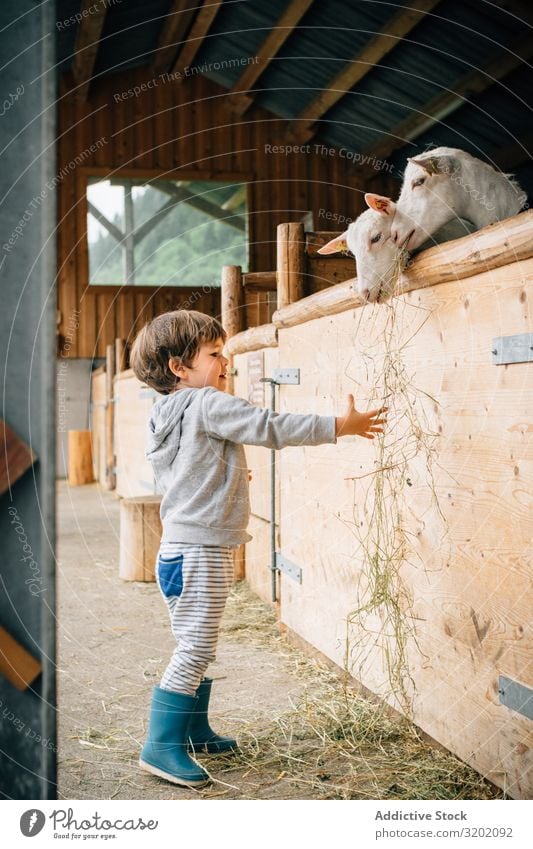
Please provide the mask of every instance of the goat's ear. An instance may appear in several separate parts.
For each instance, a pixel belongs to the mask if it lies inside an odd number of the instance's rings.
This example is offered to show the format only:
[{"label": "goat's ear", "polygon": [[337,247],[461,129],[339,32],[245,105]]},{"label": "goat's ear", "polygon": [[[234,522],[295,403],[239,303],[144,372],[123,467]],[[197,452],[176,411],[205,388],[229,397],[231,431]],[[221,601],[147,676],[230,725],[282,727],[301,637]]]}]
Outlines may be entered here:
[{"label": "goat's ear", "polygon": [[409,161],[423,168],[428,175],[446,174],[451,175],[457,170],[457,162],[452,156],[432,156],[419,159],[415,158],[410,158]]},{"label": "goat's ear", "polygon": [[395,203],[390,198],[372,193],[365,193],[364,198],[368,206],[368,207],[381,214],[386,215],[392,215],[395,210]]},{"label": "goat's ear", "polygon": [[328,242],[317,251],[318,254],[329,254],[348,251],[348,246],[347,241],[348,231],[346,231]]}]

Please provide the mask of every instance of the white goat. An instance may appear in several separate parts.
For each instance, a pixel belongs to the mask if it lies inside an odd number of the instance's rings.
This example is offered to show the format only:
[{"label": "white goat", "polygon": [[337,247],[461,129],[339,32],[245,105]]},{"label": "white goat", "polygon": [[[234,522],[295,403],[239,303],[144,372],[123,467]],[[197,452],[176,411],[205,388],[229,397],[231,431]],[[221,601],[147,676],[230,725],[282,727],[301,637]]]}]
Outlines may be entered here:
[{"label": "white goat", "polygon": [[397,212],[391,228],[391,240],[411,251],[417,249],[430,236],[438,231],[441,226],[452,219],[462,218],[472,222],[475,230],[518,213],[526,201],[526,196],[511,177],[496,170],[490,165],[459,149],[440,147],[408,160],[401,191],[397,204]]},{"label": "white goat", "polygon": [[[356,259],[357,291],[366,302],[379,302],[381,296],[389,297],[399,272],[405,266],[409,255],[402,244],[391,239],[392,222],[398,223],[397,219],[402,217],[396,204],[389,198],[371,193],[367,193],[364,198],[369,208],[350,224],[347,230],[324,245],[317,253],[324,254],[350,251]],[[450,222],[441,228],[422,248],[463,236],[472,231],[472,225],[468,222],[459,220]]]}]

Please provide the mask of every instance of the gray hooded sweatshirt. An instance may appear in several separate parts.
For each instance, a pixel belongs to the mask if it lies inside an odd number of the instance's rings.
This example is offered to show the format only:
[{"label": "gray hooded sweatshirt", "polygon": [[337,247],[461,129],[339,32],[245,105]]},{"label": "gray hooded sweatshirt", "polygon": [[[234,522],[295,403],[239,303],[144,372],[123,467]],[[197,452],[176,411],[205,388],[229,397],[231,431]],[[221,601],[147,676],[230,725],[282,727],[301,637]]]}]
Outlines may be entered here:
[{"label": "gray hooded sweatshirt", "polygon": [[153,406],[148,427],[149,433],[146,457],[151,461],[159,492],[163,495],[161,506],[163,530],[162,541],[237,546],[252,539],[246,529],[249,521],[250,511],[247,464],[243,443],[278,449],[290,446],[336,443],[335,416],[306,415],[272,412],[212,387],[194,388],[186,387],[161,398]]}]

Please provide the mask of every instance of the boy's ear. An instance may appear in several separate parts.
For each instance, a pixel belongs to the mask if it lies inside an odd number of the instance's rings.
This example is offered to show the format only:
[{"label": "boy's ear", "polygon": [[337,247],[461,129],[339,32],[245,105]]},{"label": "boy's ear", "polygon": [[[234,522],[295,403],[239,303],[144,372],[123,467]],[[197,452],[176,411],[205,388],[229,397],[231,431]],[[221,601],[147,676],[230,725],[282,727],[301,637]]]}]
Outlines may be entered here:
[{"label": "boy's ear", "polygon": [[181,361],[178,357],[169,357],[168,364],[169,368],[174,375],[178,377],[184,377],[186,373]]}]

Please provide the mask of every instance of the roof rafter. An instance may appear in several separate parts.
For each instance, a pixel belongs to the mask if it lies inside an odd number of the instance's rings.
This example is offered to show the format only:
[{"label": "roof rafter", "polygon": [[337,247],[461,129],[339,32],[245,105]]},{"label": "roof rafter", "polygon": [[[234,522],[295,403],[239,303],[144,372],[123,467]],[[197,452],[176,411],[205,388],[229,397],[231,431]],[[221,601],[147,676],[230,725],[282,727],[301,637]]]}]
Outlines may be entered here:
[{"label": "roof rafter", "polygon": [[526,162],[530,161],[533,157],[533,130],[518,137],[513,141],[506,145],[498,149],[489,157],[491,162],[502,171],[511,171]]},{"label": "roof rafter", "polygon": [[81,18],[76,35],[72,65],[72,70],[76,96],[86,100],[96,60],[101,35],[109,6],[105,4],[96,4],[91,0],[83,0],[80,11]]},{"label": "roof rafter", "polygon": [[436,123],[443,120],[459,108],[473,96],[480,94],[521,65],[527,59],[533,55],[533,35],[530,34],[520,40],[508,49],[501,52],[496,56],[482,69],[469,72],[454,83],[452,89],[444,91],[425,104],[418,110],[413,110],[408,116],[389,131],[384,139],[364,151],[364,155],[382,159],[416,138]]},{"label": "roof rafter", "polygon": [[229,107],[234,114],[238,116],[242,115],[252,103],[254,98],[249,92],[253,85],[277,54],[314,1],[315,0],[293,0],[278,20],[267,37],[258,50],[256,56],[257,62],[249,65],[233,86],[229,93],[231,97]]},{"label": "roof rafter", "polygon": [[441,0],[413,0],[408,8],[403,7],[390,18],[384,26],[343,70],[335,76],[314,100],[302,111],[289,128],[289,138],[297,142],[306,142],[314,136],[319,127],[316,122],[364,77],[372,70],[374,66],[398,44],[437,4]]},{"label": "roof rafter", "polygon": [[[203,0],[202,6],[198,11],[186,40],[179,51],[172,66],[172,71],[176,72],[190,66],[202,44],[219,10],[221,4],[221,0]],[[180,82],[184,79],[182,75],[177,81]]]},{"label": "roof rafter", "polygon": [[169,71],[174,62],[177,50],[185,38],[193,20],[200,0],[174,0],[172,6],[163,22],[158,42],[151,64],[151,70],[155,75]]}]

